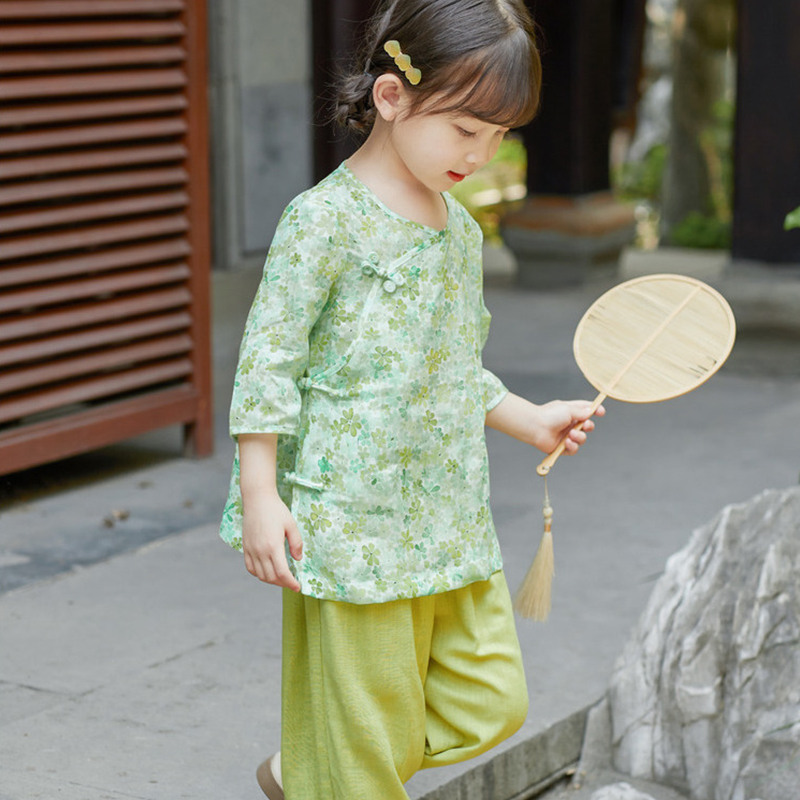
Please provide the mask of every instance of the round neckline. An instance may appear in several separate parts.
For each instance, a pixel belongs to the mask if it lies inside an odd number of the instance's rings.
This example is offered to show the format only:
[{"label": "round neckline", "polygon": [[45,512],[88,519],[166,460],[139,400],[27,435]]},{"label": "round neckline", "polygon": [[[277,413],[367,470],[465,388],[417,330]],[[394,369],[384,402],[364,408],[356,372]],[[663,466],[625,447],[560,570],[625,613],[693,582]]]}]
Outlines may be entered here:
[{"label": "round neckline", "polygon": [[407,218],[390,208],[377,196],[373,190],[362,181],[344,161],[342,161],[337,171],[342,171],[363,190],[378,207],[388,215],[404,223],[430,232],[435,235],[442,234],[449,229],[452,216],[452,211],[449,198],[446,193],[439,193],[444,201],[447,213],[447,219],[443,228],[439,229],[429,225]]}]

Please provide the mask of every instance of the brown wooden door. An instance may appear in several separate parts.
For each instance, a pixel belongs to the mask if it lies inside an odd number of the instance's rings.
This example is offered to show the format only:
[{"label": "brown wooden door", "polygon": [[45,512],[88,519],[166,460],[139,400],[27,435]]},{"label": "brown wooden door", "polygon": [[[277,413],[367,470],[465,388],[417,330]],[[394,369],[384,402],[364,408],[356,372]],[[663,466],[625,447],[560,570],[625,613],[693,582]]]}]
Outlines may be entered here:
[{"label": "brown wooden door", "polygon": [[74,454],[169,424],[185,425],[187,448],[200,456],[212,450],[210,391],[206,34],[204,0],[0,0],[0,475]]}]

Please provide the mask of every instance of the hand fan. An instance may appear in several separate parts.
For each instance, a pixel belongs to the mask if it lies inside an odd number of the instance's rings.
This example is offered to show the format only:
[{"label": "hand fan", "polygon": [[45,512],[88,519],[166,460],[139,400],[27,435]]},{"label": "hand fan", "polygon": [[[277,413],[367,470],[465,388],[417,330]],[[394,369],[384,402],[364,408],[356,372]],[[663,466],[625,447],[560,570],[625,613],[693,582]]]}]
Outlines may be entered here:
[{"label": "hand fan", "polygon": [[[724,363],[731,351],[735,338],[735,320],[729,305],[719,293],[701,281],[680,275],[660,274],[633,279],[614,287],[593,303],[583,316],[576,330],[573,347],[576,362],[587,379],[600,393],[592,405],[594,412],[607,397],[626,402],[643,403],[667,400],[689,392],[708,380]],[[549,612],[553,567],[551,524],[553,511],[547,494],[546,477],[565,448],[565,439],[537,466],[537,472],[545,478],[544,535],[535,559],[516,598],[515,607],[525,616],[543,621]]]}]

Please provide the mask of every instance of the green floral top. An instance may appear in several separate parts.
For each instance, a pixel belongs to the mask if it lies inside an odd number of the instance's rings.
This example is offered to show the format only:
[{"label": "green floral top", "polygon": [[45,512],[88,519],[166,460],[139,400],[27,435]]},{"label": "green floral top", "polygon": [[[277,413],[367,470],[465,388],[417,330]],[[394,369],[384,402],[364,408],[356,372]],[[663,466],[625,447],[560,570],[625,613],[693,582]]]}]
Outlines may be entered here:
[{"label": "green floral top", "polygon": [[[508,392],[497,377],[481,367],[481,352],[491,320],[482,299],[481,230],[462,206],[447,194],[448,223],[440,232],[394,214],[343,164],[319,184],[296,198],[284,212],[268,255],[263,279],[247,319],[234,386],[230,419],[231,436],[257,432],[279,433],[278,488],[298,523],[304,542],[304,558],[289,562],[307,596],[358,603],[373,603],[448,591],[485,578],[501,568],[501,557],[490,512],[488,464],[484,433],[485,416]],[[237,452],[220,534],[232,546],[241,550],[242,512]]]}]

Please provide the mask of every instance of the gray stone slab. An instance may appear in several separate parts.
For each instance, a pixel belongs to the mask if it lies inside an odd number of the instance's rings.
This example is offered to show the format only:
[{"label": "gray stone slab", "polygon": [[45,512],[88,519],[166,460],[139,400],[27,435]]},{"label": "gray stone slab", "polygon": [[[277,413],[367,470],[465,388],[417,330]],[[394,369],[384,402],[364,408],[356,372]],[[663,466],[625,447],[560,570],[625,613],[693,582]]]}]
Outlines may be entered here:
[{"label": "gray stone slab", "polygon": [[31,716],[62,702],[66,698],[64,694],[0,680],[0,708],[2,712],[3,724],[7,724],[23,718]]},{"label": "gray stone slab", "polygon": [[[232,624],[243,625],[247,619],[260,625],[279,652],[279,592],[265,590],[245,573],[241,557],[217,539],[216,525],[198,529],[200,533],[171,537],[141,550],[42,585],[7,594],[0,605],[0,628],[3,632],[3,647],[0,651],[0,680],[42,690],[78,694],[89,692],[206,644]],[[265,627],[260,614],[269,613],[272,622]]]},{"label": "gray stone slab", "polygon": [[93,692],[76,696],[42,713],[0,727],[0,746],[4,755],[3,781],[8,785],[37,781],[46,788],[56,775],[60,784],[83,788],[83,800],[105,795],[170,800],[177,798],[239,798],[256,795],[255,766],[267,753],[279,747],[276,704],[280,659],[265,636],[257,642],[240,628],[135,674],[127,674]]},{"label": "gray stone slab", "polygon": [[66,571],[100,562],[173,533],[179,533],[218,516],[226,494],[229,471],[229,453],[221,447],[216,459],[201,462],[188,460],[164,460],[147,470],[131,471],[117,477],[105,477],[85,486],[77,493],[54,494],[32,502],[17,502],[0,515],[0,549],[5,556],[0,562],[0,593],[61,574]]},{"label": "gray stone slab", "polygon": [[249,578],[239,557],[218,539],[215,527],[207,526],[57,580],[6,595],[0,604],[3,647],[0,651],[0,686],[13,686],[17,691],[0,691],[0,750],[3,754],[0,785],[16,799],[47,795],[54,783],[84,800],[105,797],[177,798],[182,797],[244,797],[255,786],[253,774],[259,759],[279,745],[280,592]]},{"label": "gray stone slab", "polygon": [[[0,790],[0,800],[18,800],[23,797],[27,800],[92,800],[131,800],[132,795],[117,791],[71,781],[65,782],[54,772],[44,777],[36,776],[30,777],[22,775],[3,775],[4,784]],[[150,800],[149,795],[136,795],[133,800]]]}]

